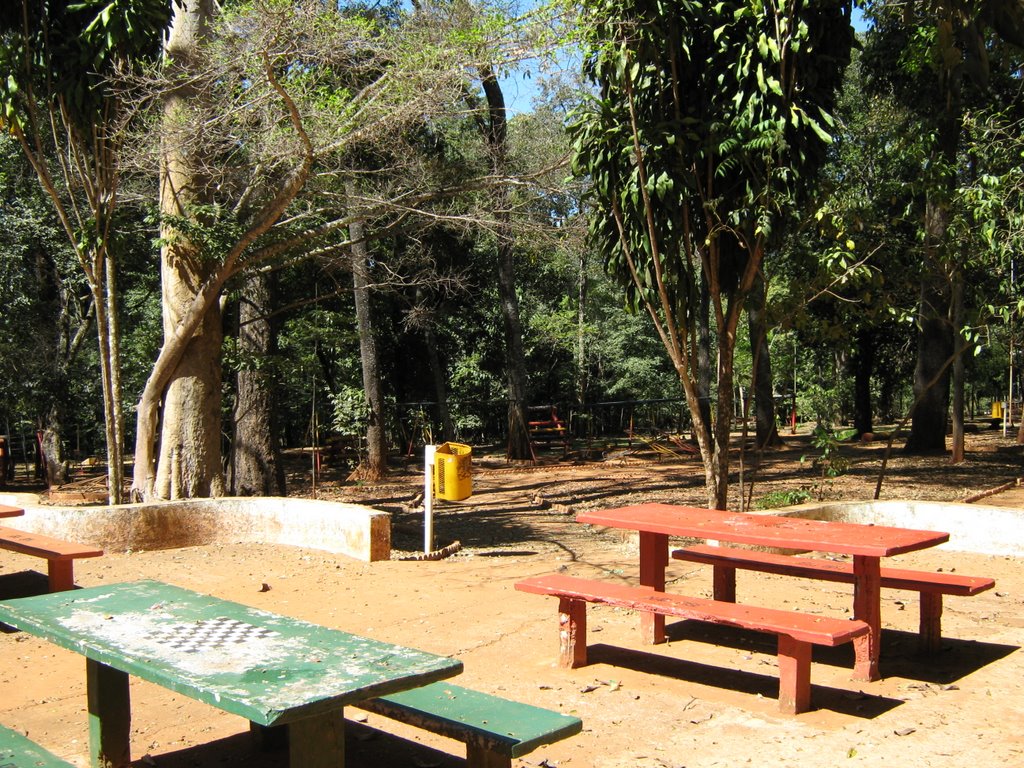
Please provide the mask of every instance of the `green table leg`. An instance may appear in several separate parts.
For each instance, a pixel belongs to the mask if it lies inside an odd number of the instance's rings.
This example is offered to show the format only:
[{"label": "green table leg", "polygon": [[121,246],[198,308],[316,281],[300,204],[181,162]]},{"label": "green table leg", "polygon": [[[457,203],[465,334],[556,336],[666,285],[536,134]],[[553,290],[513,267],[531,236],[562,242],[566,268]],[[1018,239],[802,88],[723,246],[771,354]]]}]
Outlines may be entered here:
[{"label": "green table leg", "polygon": [[89,720],[90,764],[92,768],[129,768],[131,763],[130,750],[130,699],[128,674],[91,659],[87,659],[87,693]]},{"label": "green table leg", "polygon": [[264,752],[282,749],[288,745],[288,725],[266,726],[250,721],[250,733],[253,743],[257,750]]},{"label": "green table leg", "polygon": [[289,760],[289,768],[345,768],[345,723],[342,708],[321,715],[294,721],[288,724]]}]

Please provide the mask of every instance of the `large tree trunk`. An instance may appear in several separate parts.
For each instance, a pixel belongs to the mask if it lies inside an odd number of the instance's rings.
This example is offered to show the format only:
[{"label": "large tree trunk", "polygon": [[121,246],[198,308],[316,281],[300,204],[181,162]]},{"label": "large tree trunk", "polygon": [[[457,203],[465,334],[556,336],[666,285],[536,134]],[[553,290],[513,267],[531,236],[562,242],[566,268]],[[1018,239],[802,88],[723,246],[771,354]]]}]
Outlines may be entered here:
[{"label": "large tree trunk", "polygon": [[[379,362],[372,315],[369,270],[370,256],[362,221],[350,225],[350,233],[353,241],[351,254],[356,316],[358,329],[363,387],[368,407],[367,442],[367,457],[357,470],[358,477],[363,480],[376,481],[383,479],[387,474],[387,444],[384,423],[384,401]],[[351,199],[353,190],[349,189]]]},{"label": "large tree trunk", "polygon": [[[508,391],[508,459],[531,459],[532,453],[526,415],[528,392],[528,381],[515,276],[515,251],[510,232],[508,211],[509,193],[505,185],[500,185],[493,194],[495,216],[500,225],[497,252],[497,272],[499,299],[505,333],[506,370]],[[495,73],[488,67],[483,67],[480,72],[488,109],[488,118],[485,122],[485,136],[491,156],[492,171],[497,175],[506,173],[507,147],[507,117],[503,92]]]},{"label": "large tree trunk", "polygon": [[759,274],[756,278],[747,300],[748,328],[754,363],[753,372],[753,382],[755,410],[755,444],[758,449],[762,449],[781,446],[783,442],[778,432],[775,405],[773,392],[774,384],[767,334],[768,330],[765,314],[766,292],[764,278]]},{"label": "large tree trunk", "polygon": [[[286,175],[270,201],[261,207],[244,232],[222,253],[205,254],[182,232],[170,225],[171,217],[196,219],[201,205],[210,203],[214,181],[203,176],[204,160],[200,141],[184,119],[192,105],[205,96],[194,85],[203,80],[195,75],[204,62],[202,45],[219,4],[213,0],[181,0],[173,5],[173,18],[164,49],[169,68],[178,70],[180,84],[164,97],[164,142],[161,153],[160,188],[161,211],[166,217],[162,229],[162,293],[164,342],[138,402],[132,497],[136,499],[221,495],[224,488],[220,441],[221,314],[219,304],[226,281],[240,270],[247,249],[277,222],[308,180],[314,153],[299,112],[276,80],[275,71],[268,62],[264,74],[288,107],[289,119],[303,150],[294,169]],[[158,424],[160,428],[159,462],[154,459]]]},{"label": "large tree trunk", "polygon": [[[922,278],[920,301],[918,312],[919,324],[917,359],[914,378],[915,409],[913,414],[910,434],[904,450],[909,453],[923,454],[945,452],[949,404],[950,364],[953,351],[953,334],[948,318],[949,298],[944,280],[937,275],[938,261],[932,258],[931,263],[933,271]],[[945,213],[936,209],[945,207],[929,202],[926,227],[931,232],[928,236],[936,247],[945,238]]]},{"label": "large tree trunk", "polygon": [[856,349],[852,362],[854,381],[854,393],[853,424],[858,436],[873,432],[873,415],[871,393],[871,383],[874,365],[875,353],[875,342],[873,330],[866,328],[862,328],[857,331],[855,339]]},{"label": "large tree trunk", "polygon": [[522,328],[515,285],[514,252],[511,243],[504,241],[499,245],[498,264],[498,279],[501,307],[505,330],[507,383],[508,387],[508,459],[529,459],[532,455],[526,416],[527,400],[527,378],[522,337]]},{"label": "large tree trunk", "polygon": [[[162,395],[159,456],[153,493],[160,498],[172,499],[223,495],[224,487],[221,460],[221,313],[218,301],[211,301],[205,308],[195,333],[187,340],[185,350],[170,371]],[[190,86],[183,86],[165,98],[164,113],[169,132],[162,155],[160,195],[161,213],[170,216],[194,216],[194,206],[209,201],[208,180],[201,174],[201,160],[190,155],[177,127],[191,100],[199,97]],[[162,234],[165,244],[161,249],[163,326],[165,340],[171,338],[186,314],[194,307],[200,287],[217,268],[184,234],[164,224]],[[174,7],[174,15],[165,50],[171,64],[188,72],[201,55],[201,46],[215,11],[214,0],[192,0]]]},{"label": "large tree trunk", "polygon": [[246,278],[239,307],[238,347],[243,363],[237,374],[237,390],[234,411],[234,437],[231,454],[232,494],[242,496],[260,496],[285,495],[286,488],[275,417],[275,393],[269,370],[263,363],[272,359],[275,351],[274,334],[269,315],[271,301],[270,278],[264,273],[256,271]]},{"label": "large tree trunk", "polygon": [[48,488],[52,488],[65,484],[68,479],[68,469],[64,458],[62,441],[63,433],[62,408],[56,403],[51,407],[41,431],[41,438],[39,448],[41,455],[41,461]]},{"label": "large tree trunk", "polygon": [[929,187],[924,216],[924,266],[920,299],[918,356],[914,382],[915,406],[910,434],[904,450],[910,453],[929,453],[944,452],[949,403],[950,369],[954,352],[954,331],[951,321],[952,296],[950,279],[952,258],[947,243],[951,212],[950,200],[955,190],[957,161],[963,118],[961,83],[963,73],[958,71],[962,52],[957,46],[961,20],[955,17],[952,6],[941,5],[937,20],[938,41],[944,46],[938,72],[941,100],[937,121],[936,166],[945,169],[941,181]]}]

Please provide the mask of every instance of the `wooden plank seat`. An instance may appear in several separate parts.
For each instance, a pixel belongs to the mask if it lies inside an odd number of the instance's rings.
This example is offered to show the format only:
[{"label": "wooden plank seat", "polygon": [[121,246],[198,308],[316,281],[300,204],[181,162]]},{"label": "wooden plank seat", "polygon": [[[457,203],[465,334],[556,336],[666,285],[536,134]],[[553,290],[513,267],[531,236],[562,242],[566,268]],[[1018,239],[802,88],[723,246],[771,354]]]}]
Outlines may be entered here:
[{"label": "wooden plank seat", "polygon": [[8,527],[0,526],[0,548],[36,557],[45,558],[48,562],[48,570],[49,592],[57,592],[74,588],[73,564],[75,559],[102,556],[103,550],[90,546],[66,541],[42,534],[28,532]]},{"label": "wooden plank seat", "polygon": [[579,718],[465,688],[443,681],[417,688],[353,704],[359,708],[427,730],[465,743],[467,747],[467,767],[472,768],[510,768],[512,759],[528,753],[540,746],[572,736],[582,730],[582,722]]},{"label": "wooden plank seat", "polygon": [[[855,580],[852,562],[783,555],[760,551],[713,545],[694,545],[671,552],[674,559],[715,566],[715,599],[735,602],[735,572],[736,568],[790,576],[853,584]],[[928,652],[936,652],[940,648],[942,603],[942,595],[971,596],[994,587],[994,580],[986,577],[976,577],[947,572],[930,572],[897,568],[881,567],[881,587],[919,592],[920,596],[919,638],[921,650]]]},{"label": "wooden plank seat", "polygon": [[57,757],[20,733],[0,725],[0,767],[5,768],[74,768],[73,764]]},{"label": "wooden plank seat", "polygon": [[591,602],[774,634],[778,635],[779,705],[783,712],[795,714],[810,709],[810,666],[812,645],[837,646],[869,633],[869,626],[863,621],[838,619],[662,592],[649,587],[609,583],[558,574],[524,579],[514,585],[518,591],[559,597],[560,649],[560,666],[573,668],[587,664],[586,621],[586,603]]}]

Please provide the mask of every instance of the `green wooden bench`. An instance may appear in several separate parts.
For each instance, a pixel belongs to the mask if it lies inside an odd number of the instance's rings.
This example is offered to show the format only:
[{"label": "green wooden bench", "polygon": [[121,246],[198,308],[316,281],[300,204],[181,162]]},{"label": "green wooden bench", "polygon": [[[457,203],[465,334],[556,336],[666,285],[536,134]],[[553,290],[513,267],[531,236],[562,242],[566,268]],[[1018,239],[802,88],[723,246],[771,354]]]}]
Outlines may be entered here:
[{"label": "green wooden bench", "polygon": [[0,768],[74,768],[73,764],[60,759],[20,733],[0,725]]},{"label": "green wooden bench", "polygon": [[[855,580],[852,563],[809,557],[783,555],[767,552],[712,545],[694,545],[683,549],[673,550],[672,555],[674,559],[711,565],[730,574],[725,581],[733,586],[731,594],[719,594],[716,586],[716,599],[735,601],[734,572],[737,568],[790,576],[853,584]],[[995,583],[992,578],[971,576],[948,572],[930,572],[897,568],[883,567],[880,571],[881,587],[919,592],[920,598],[919,639],[921,651],[934,652],[940,649],[942,604],[943,595],[971,596],[994,587]],[[716,577],[716,585],[722,583],[722,578]]]},{"label": "green wooden bench", "polygon": [[510,768],[512,759],[528,753],[542,745],[552,743],[579,733],[583,724],[579,718],[454,685],[445,681],[353,704],[354,706],[467,744],[467,768]]}]

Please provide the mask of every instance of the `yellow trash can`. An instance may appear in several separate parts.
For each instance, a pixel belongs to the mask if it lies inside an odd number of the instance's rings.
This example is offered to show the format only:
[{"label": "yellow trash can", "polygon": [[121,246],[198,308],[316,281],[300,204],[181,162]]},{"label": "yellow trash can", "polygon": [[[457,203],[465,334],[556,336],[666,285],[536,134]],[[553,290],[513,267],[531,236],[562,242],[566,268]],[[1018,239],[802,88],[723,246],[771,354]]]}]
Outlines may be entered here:
[{"label": "yellow trash can", "polygon": [[433,477],[433,491],[435,498],[456,501],[468,498],[472,492],[471,469],[471,460],[472,448],[468,445],[446,442],[436,448]]}]

